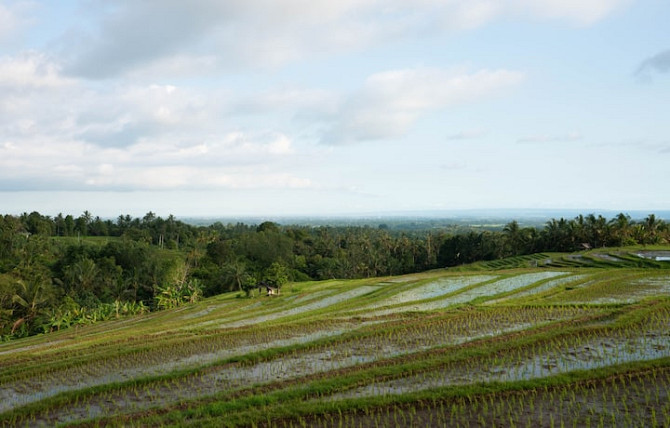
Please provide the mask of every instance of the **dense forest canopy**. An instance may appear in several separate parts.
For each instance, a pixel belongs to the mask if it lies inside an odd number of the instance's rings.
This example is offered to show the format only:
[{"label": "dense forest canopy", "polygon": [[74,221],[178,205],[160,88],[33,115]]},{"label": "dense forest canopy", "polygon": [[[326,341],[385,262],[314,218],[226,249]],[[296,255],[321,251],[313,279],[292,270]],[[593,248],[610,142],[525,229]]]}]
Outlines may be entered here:
[{"label": "dense forest canopy", "polygon": [[46,216],[37,212],[0,216],[0,334],[5,338],[44,332],[107,318],[176,306],[206,296],[237,290],[249,293],[261,282],[278,287],[289,281],[372,277],[410,273],[480,261],[548,251],[564,252],[596,247],[670,243],[670,227],[652,214],[638,221],[622,213],[610,219],[592,214],[571,219],[552,219],[541,228],[521,227],[517,221],[511,221],[498,231],[435,229],[416,231],[391,230],[383,224],[377,226],[318,226],[282,225],[267,221],[256,225],[215,223],[208,225],[190,225],[171,216],[163,218],[150,212],[140,219],[123,214],[115,220],[104,220],[86,211],[76,218],[71,215]]}]

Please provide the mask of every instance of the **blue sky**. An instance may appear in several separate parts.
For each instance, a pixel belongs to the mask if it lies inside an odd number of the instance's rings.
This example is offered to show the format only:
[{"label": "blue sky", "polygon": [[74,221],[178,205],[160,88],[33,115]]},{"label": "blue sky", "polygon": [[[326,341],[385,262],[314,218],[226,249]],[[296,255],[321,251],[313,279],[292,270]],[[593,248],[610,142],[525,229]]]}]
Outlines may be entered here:
[{"label": "blue sky", "polygon": [[0,196],[2,212],[82,213],[86,209],[99,216],[142,215],[151,210],[161,215],[196,216],[381,214],[400,211],[520,208],[600,210],[670,210],[670,3],[664,0],[295,0],[17,1],[0,2]]}]

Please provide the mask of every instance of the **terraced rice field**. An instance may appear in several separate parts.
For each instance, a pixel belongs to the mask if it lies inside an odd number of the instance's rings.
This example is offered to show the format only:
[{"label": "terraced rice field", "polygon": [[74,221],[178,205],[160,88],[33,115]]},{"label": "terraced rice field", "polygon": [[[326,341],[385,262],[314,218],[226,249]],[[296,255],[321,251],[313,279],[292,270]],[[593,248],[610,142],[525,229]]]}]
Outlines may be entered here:
[{"label": "terraced rice field", "polygon": [[402,277],[289,284],[280,296],[244,298],[232,292],[189,306],[0,344],[0,423],[4,426],[171,426],[466,426],[473,425],[574,426],[670,426],[670,271],[662,269],[559,269],[550,267],[469,272],[434,271]]}]

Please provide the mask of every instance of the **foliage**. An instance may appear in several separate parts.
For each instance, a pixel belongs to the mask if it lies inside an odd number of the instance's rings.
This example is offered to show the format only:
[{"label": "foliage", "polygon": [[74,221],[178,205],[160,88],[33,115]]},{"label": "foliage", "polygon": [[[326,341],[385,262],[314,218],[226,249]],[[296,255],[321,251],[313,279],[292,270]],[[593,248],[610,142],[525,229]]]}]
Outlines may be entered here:
[{"label": "foliage", "polygon": [[156,305],[158,309],[169,309],[178,307],[184,304],[197,302],[202,297],[202,287],[197,279],[192,279],[180,284],[170,284],[158,288],[158,292],[156,295]]},{"label": "foliage", "polygon": [[[485,268],[537,265],[550,257],[535,258],[538,253],[624,245],[660,245],[670,242],[670,229],[666,223],[652,214],[641,220],[634,220],[622,213],[611,219],[591,214],[570,219],[552,219],[542,228],[526,227],[514,220],[498,230],[465,228],[462,224],[419,231],[414,223],[381,224],[378,228],[362,225],[316,226],[287,226],[268,221],[256,225],[230,224],[190,225],[170,216],[163,218],[151,212],[140,218],[122,214],[115,219],[103,219],[87,211],[78,216],[60,214],[52,218],[36,212],[0,216],[0,335],[27,335],[40,332],[50,319],[67,313],[66,306],[72,302],[88,311],[118,302],[138,303],[155,308],[172,307],[202,296],[210,296],[234,290],[250,294],[261,280],[280,288],[286,281],[369,278],[426,271],[432,269],[458,266],[479,261],[489,261]],[[583,266],[601,267],[608,262],[585,256],[580,259],[551,260],[551,266]],[[660,267],[659,262],[631,259],[622,254],[628,266]],[[70,323],[54,321],[56,330]]]},{"label": "foliage", "polygon": [[168,283],[159,287],[155,295],[156,307],[160,309],[168,309],[175,308],[187,303],[196,303],[202,296],[202,285],[198,279],[189,277],[189,271],[190,267],[184,262],[178,262],[172,268],[167,279]]},{"label": "foliage", "polygon": [[288,269],[280,263],[274,262],[265,270],[263,278],[265,282],[266,282],[271,286],[279,289],[289,281],[289,276]]},{"label": "foliage", "polygon": [[122,302],[118,300],[111,303],[103,303],[93,308],[82,307],[71,298],[66,297],[63,303],[57,308],[51,310],[45,323],[40,326],[44,332],[49,332],[56,331],[76,325],[84,325],[112,319],[117,319],[124,316],[143,314],[149,312],[149,308],[141,302]]}]

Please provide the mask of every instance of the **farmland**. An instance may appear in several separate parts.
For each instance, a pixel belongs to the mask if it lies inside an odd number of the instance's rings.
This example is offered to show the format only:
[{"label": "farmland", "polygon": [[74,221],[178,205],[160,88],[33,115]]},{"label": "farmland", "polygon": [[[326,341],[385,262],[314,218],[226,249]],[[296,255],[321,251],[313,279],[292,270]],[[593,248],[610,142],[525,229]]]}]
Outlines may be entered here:
[{"label": "farmland", "polygon": [[3,426],[108,425],[283,426],[492,426],[670,426],[670,262],[655,254],[652,259],[623,251],[581,254],[543,254],[400,276],[285,284],[279,297],[228,292],[190,305],[11,341],[0,345],[0,420]]}]

